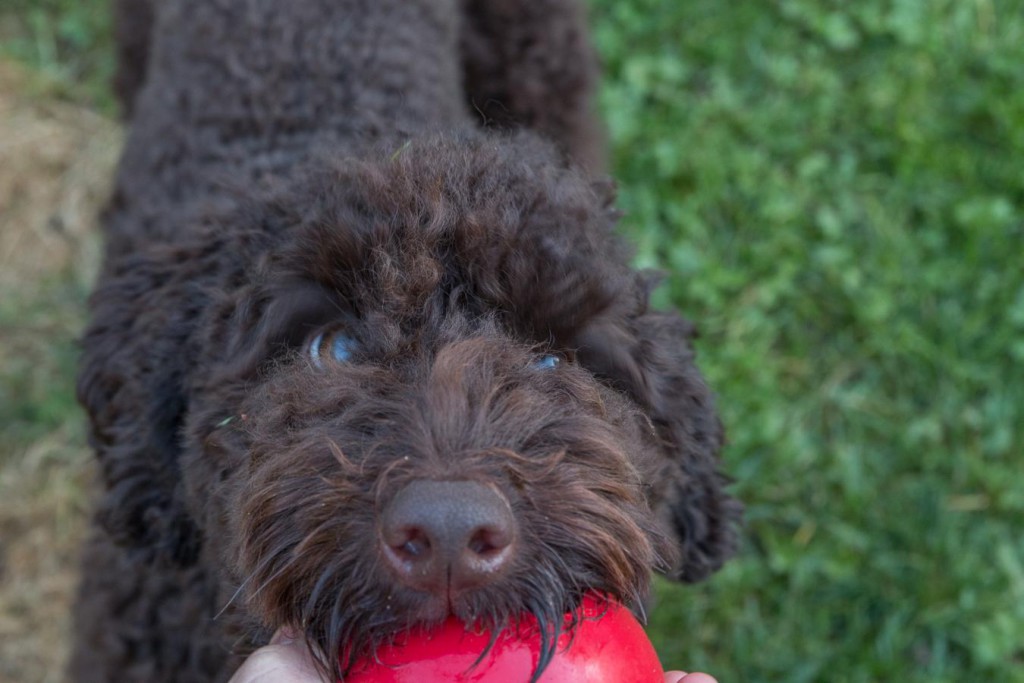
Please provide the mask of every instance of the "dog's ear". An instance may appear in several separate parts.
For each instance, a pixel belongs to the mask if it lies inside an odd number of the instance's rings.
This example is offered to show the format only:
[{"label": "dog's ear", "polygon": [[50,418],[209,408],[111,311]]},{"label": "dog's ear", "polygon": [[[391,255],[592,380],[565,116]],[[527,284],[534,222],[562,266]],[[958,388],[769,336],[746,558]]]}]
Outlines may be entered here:
[{"label": "dog's ear", "polygon": [[[108,274],[92,299],[92,321],[82,340],[83,351],[77,385],[78,399],[90,415],[91,437],[106,490],[98,511],[98,519],[113,541],[141,561],[187,566],[196,562],[201,544],[199,529],[192,518],[183,481],[182,445],[188,391],[197,384],[249,379],[282,350],[300,343],[310,329],[340,315],[337,302],[324,288],[299,278],[280,279],[271,284],[242,285],[235,291],[216,294],[203,283],[210,272],[234,272],[238,282],[246,278],[245,260],[232,249],[211,250],[198,247],[161,246],[131,257],[123,267]],[[195,363],[224,370],[208,374],[192,372]]]},{"label": "dog's ear", "polygon": [[696,366],[692,340],[697,336],[694,326],[676,313],[646,310],[646,298],[656,279],[640,275],[637,284],[642,305],[635,314],[597,318],[577,336],[579,361],[586,367],[632,397],[646,413],[657,432],[670,463],[671,480],[656,509],[666,527],[679,543],[678,563],[665,571],[669,577],[688,582],[698,581],[719,568],[736,551],[738,522],[743,507],[724,490],[729,481],[719,470],[719,453],[725,436],[711,393]]},{"label": "dog's ear", "polygon": [[90,416],[90,440],[96,451],[105,488],[97,513],[98,520],[113,542],[129,552],[133,561],[189,566],[197,560],[200,545],[199,534],[185,507],[180,474],[181,432],[185,412],[184,387],[189,354],[183,352],[193,326],[194,306],[187,300],[196,293],[181,285],[206,267],[199,255],[184,249],[165,248],[157,255],[137,255],[119,272],[111,272],[91,299],[92,320],[82,339],[83,350],[77,384],[77,397]]}]

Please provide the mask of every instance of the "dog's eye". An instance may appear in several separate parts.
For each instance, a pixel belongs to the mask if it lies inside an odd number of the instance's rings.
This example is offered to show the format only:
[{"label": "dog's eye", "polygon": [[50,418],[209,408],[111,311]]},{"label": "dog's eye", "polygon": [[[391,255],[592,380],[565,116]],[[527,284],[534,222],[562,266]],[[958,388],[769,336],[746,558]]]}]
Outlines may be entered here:
[{"label": "dog's eye", "polygon": [[533,363],[533,367],[540,370],[552,370],[558,367],[563,363],[563,359],[561,356],[554,354],[547,354],[542,356]]},{"label": "dog's eye", "polygon": [[340,330],[330,330],[318,334],[309,342],[308,352],[314,364],[319,368],[323,368],[326,364],[331,362],[344,363],[350,361],[356,347],[356,343],[354,339]]}]

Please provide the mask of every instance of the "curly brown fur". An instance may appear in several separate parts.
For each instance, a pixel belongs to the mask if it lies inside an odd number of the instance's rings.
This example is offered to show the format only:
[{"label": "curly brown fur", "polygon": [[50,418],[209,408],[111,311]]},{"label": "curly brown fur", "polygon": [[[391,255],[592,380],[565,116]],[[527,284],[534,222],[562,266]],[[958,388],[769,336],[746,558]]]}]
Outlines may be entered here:
[{"label": "curly brown fur", "polygon": [[[158,7],[148,80],[136,102],[136,113],[107,217],[108,253],[85,339],[78,395],[88,411],[105,489],[85,558],[71,672],[80,681],[222,681],[281,624],[299,625],[338,677],[342,644],[363,655],[401,630],[449,615],[500,628],[531,612],[543,625],[549,652],[562,616],[592,589],[634,604],[645,597],[652,568],[684,580],[702,579],[733,553],[739,506],[725,492],[716,457],[723,438],[710,393],[693,363],[692,327],[675,314],[647,309],[653,278],[628,267],[629,253],[613,233],[616,216],[608,183],[593,183],[534,135],[480,131],[465,103],[458,57],[461,14],[454,0],[379,0],[373,4],[298,0],[284,12],[271,0],[169,0]],[[402,584],[376,551],[379,514],[408,482],[425,479],[485,481],[509,502],[520,531],[516,554],[504,574],[479,588],[443,597]],[[324,332],[343,332],[353,345],[351,359],[312,359],[310,340]],[[562,364],[536,362],[555,352]]]},{"label": "curly brown fur", "polygon": [[[483,126],[502,130],[527,128],[548,138],[574,161],[593,173],[602,172],[606,164],[603,128],[595,114],[594,92],[598,74],[597,58],[588,38],[584,6],[577,0],[460,0],[459,53],[465,100]],[[149,59],[148,51],[153,19],[152,0],[115,0],[115,42],[118,55],[114,86],[126,118],[132,114],[135,96],[144,83]]]},{"label": "curly brown fur", "polygon": [[113,81],[113,87],[121,106],[122,115],[127,119],[131,116],[134,106],[134,100],[145,79],[153,19],[152,0],[113,0],[114,15],[113,28],[116,53],[116,68]]},{"label": "curly brown fur", "polygon": [[555,141],[571,159],[591,172],[602,172],[606,163],[603,128],[595,116],[593,95],[598,73],[597,57],[590,43],[583,4],[577,0],[462,0],[463,22],[460,39],[465,89],[470,103],[486,125],[501,129],[524,127]]}]

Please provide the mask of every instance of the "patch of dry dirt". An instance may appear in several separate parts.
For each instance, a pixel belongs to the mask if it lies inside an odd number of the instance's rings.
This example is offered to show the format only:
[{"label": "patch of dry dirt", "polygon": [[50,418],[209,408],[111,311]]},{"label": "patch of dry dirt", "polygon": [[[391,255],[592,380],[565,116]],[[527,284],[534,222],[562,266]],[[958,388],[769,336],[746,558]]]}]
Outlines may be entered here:
[{"label": "patch of dry dirt", "polygon": [[[84,319],[84,295],[96,271],[98,247],[96,216],[107,190],[120,143],[118,125],[92,112],[48,97],[38,78],[0,59],[0,341],[0,383],[0,400],[19,402],[17,381],[40,387],[47,406],[45,391],[64,392],[52,405],[67,406],[72,379],[53,349],[63,349],[65,358]],[[0,424],[0,683],[45,683],[61,680],[67,650],[68,610],[75,583],[77,549],[85,527],[92,470],[79,412],[68,406],[66,415],[48,416],[48,428],[37,430],[27,439],[10,424]],[[17,405],[0,406],[0,415],[17,414]]]},{"label": "patch of dry dirt", "polygon": [[96,210],[108,191],[112,169],[119,149],[119,130],[115,123],[91,111],[47,98],[45,89],[15,65],[0,60],[0,289],[30,286],[50,275],[59,275],[70,271],[83,280],[91,280],[96,260]]}]

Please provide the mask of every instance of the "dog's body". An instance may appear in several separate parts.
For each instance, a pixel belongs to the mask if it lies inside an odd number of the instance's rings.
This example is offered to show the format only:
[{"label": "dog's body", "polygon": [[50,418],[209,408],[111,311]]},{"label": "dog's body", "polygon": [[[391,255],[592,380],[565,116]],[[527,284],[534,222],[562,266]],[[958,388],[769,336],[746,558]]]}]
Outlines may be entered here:
[{"label": "dog's body", "polygon": [[[526,611],[553,625],[590,589],[633,602],[643,598],[652,568],[687,581],[702,578],[733,553],[739,505],[725,494],[716,459],[723,438],[710,395],[693,364],[692,327],[674,314],[646,310],[651,278],[629,269],[627,252],[613,235],[614,213],[607,184],[591,184],[565,158],[595,170],[601,163],[600,135],[588,111],[594,68],[577,6],[573,0],[351,0],[170,0],[158,3],[151,31],[146,0],[119,0],[123,26],[143,25],[122,40],[122,52],[146,63],[145,79],[123,64],[120,81],[132,124],[107,217],[107,256],[85,340],[78,395],[89,412],[105,490],[85,557],[71,672],[80,681],[222,681],[281,624],[299,625],[336,670],[341,644],[360,655],[409,625],[435,622],[449,614],[501,628]],[[530,134],[498,132],[522,124],[552,139],[560,151]],[[497,121],[481,131],[479,110]]]}]

